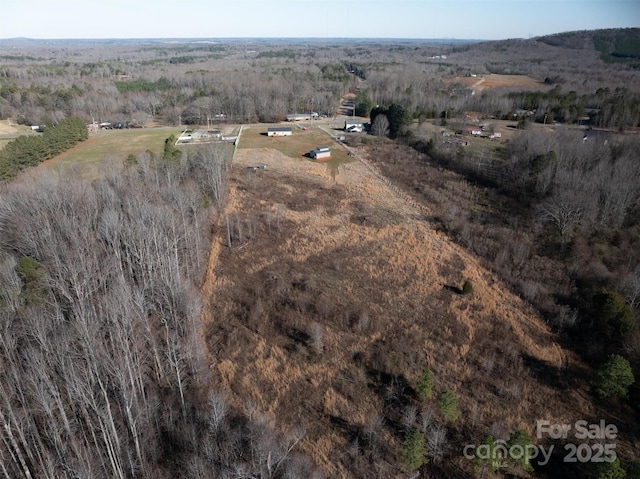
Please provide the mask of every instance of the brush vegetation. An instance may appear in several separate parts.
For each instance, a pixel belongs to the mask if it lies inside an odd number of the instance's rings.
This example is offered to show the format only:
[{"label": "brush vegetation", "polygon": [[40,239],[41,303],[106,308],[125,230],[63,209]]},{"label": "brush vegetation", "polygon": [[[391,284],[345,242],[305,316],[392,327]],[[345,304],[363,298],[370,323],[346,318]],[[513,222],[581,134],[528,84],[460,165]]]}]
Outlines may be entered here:
[{"label": "brush vegetation", "polygon": [[[270,478],[469,477],[526,477],[535,478],[632,477],[638,470],[637,445],[640,356],[637,316],[640,303],[640,215],[638,29],[567,33],[534,39],[485,42],[282,40],[210,44],[145,41],[1,41],[13,54],[0,56],[0,117],[10,139],[0,152],[3,180],[0,190],[0,447],[2,477]],[[617,427],[616,461],[601,465],[565,462],[561,442],[535,434],[538,419],[560,424],[602,420]],[[498,463],[462,453],[467,445],[485,445],[490,452],[505,447],[556,446],[547,466],[526,458]],[[184,125],[218,134],[246,124],[238,144],[174,145]],[[317,112],[322,118],[295,123],[292,137],[268,138],[266,128],[300,112]],[[345,120],[357,113],[374,134],[344,132]],[[319,163],[305,156],[313,147],[330,145],[333,160]],[[72,121],[83,132],[68,144],[54,133]],[[92,121],[124,127],[84,135]],[[33,134],[27,125],[49,125],[43,133]],[[79,164],[91,165],[92,175],[80,175]],[[51,138],[57,150],[42,146]]]}]

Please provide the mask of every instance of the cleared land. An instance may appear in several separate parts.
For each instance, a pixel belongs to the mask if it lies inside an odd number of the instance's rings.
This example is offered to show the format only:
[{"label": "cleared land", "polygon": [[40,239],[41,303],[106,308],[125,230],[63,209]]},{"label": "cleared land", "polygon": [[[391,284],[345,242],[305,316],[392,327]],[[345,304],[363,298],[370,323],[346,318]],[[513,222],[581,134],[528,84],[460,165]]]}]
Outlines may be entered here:
[{"label": "cleared land", "polygon": [[508,75],[491,74],[475,77],[456,77],[446,82],[451,85],[456,84],[462,85],[466,87],[472,88],[478,92],[489,89],[506,88],[514,88],[533,89],[550,87],[543,82],[524,75]]},{"label": "cleared land", "polygon": [[[111,161],[121,161],[130,154],[138,155],[150,151],[158,154],[162,151],[165,140],[172,134],[177,137],[185,130],[168,127],[124,130],[102,130],[60,155],[43,163],[42,168],[75,166],[94,168]],[[353,161],[344,148],[335,141],[334,137],[344,133],[325,125],[304,125],[296,123],[291,125],[293,129],[293,135],[288,137],[266,137],[267,127],[274,125],[259,125],[245,126],[239,144],[239,148],[269,148],[274,149],[291,158],[308,163],[316,163],[316,160],[309,158],[308,153],[317,146],[331,146],[332,158],[318,162],[335,169],[337,165]],[[182,150],[199,147],[195,144],[179,146]],[[256,158],[256,163],[263,162],[260,158]]]},{"label": "cleared land", "polygon": [[8,120],[0,120],[0,135],[15,135],[28,133],[32,133],[30,127],[22,125],[18,125],[12,121]]},{"label": "cleared land", "polygon": [[70,165],[88,167],[95,167],[106,161],[121,161],[130,154],[138,155],[150,151],[157,153],[162,151],[165,139],[172,135],[177,135],[182,131],[175,128],[155,128],[153,129],[109,130],[103,130],[90,136],[87,140],[82,142],[60,155],[43,163],[42,167],[66,167]]},{"label": "cleared land", "polygon": [[9,142],[21,135],[25,135],[36,134],[27,126],[23,125],[19,125],[9,120],[0,120],[0,150]]},{"label": "cleared land", "polygon": [[[284,125],[257,125],[244,128],[239,144],[240,149],[252,149],[267,148],[276,150],[291,158],[316,163],[308,155],[310,151],[319,146],[329,146],[331,150],[331,159],[320,161],[324,163],[339,164],[352,161],[346,150],[336,143],[334,137],[344,133],[329,128],[323,129],[319,125],[295,123],[285,125],[293,128],[292,136],[274,137],[268,137],[266,134],[268,127]],[[261,162],[258,157],[255,162]]]},{"label": "cleared land", "polygon": [[[548,417],[548,403],[564,405],[553,413],[564,417],[579,409],[587,416],[592,412],[577,392],[556,390],[551,383],[536,378],[523,356],[553,378],[565,364],[573,364],[570,353],[563,351],[544,322],[520,299],[505,289],[495,276],[481,267],[475,258],[431,228],[421,212],[402,199],[359,161],[341,165],[334,176],[327,165],[291,158],[269,148],[244,148],[237,151],[232,171],[226,224],[222,225],[215,241],[205,290],[205,329],[214,379],[243,411],[255,406],[288,430],[302,425],[308,432],[301,446],[330,477],[351,477],[353,442],[371,440],[364,431],[372,431],[388,447],[398,450],[402,437],[398,430],[405,408],[416,401],[414,386],[424,366],[432,368],[437,390],[475,391],[474,395],[461,397],[461,422],[455,429],[481,426],[487,431],[497,422],[512,430],[533,425],[537,417]],[[455,294],[466,278],[474,284],[473,296]],[[268,163],[268,170],[249,173],[246,166],[260,162]],[[458,454],[453,454],[459,467],[470,472],[473,466]],[[375,427],[381,410],[389,420]]]}]

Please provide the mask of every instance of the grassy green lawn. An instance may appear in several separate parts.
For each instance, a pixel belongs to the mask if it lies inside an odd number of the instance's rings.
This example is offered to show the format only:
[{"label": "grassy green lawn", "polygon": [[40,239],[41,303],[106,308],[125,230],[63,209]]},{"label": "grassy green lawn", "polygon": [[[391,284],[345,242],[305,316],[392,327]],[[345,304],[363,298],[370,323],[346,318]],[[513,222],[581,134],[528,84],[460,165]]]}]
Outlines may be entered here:
[{"label": "grassy green lawn", "polygon": [[268,148],[277,150],[289,157],[311,161],[315,161],[308,157],[308,153],[315,148],[319,146],[329,146],[331,149],[331,160],[320,160],[324,163],[344,163],[352,161],[352,158],[348,156],[347,152],[320,128],[316,126],[311,126],[305,131],[293,124],[293,132],[292,136],[277,137],[267,137],[266,133],[268,128],[273,125],[266,125],[256,125],[244,128],[238,147],[241,148]]},{"label": "grassy green lawn", "polygon": [[[117,130],[103,130],[90,136],[87,140],[78,144],[69,150],[46,162],[43,166],[48,167],[58,167],[79,166],[94,169],[104,162],[123,161],[129,154],[140,155],[149,150],[155,153],[161,153],[163,149],[165,140],[171,135],[179,136],[182,130],[173,128],[149,128],[145,129]],[[319,127],[311,126],[306,132],[294,125],[292,136],[275,138],[266,136],[266,132],[269,125],[253,125],[244,128],[238,148],[271,148],[277,150],[290,157],[297,158],[307,161],[314,161],[306,155],[317,146],[331,146],[332,158],[322,163],[337,164],[353,161],[347,152]]]},{"label": "grassy green lawn", "polygon": [[96,166],[103,161],[121,161],[130,154],[139,155],[149,150],[155,153],[161,153],[164,147],[164,141],[171,135],[179,136],[181,130],[173,128],[150,128],[146,129],[116,130],[103,130],[97,133],[90,135],[89,139],[78,144],[69,150],[46,162],[47,166],[66,166],[71,165]]}]

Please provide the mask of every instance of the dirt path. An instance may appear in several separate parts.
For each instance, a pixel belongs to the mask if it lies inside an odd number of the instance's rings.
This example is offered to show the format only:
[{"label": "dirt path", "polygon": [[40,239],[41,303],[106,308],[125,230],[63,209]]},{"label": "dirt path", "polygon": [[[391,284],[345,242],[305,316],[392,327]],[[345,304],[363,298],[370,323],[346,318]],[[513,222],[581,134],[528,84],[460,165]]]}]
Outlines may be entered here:
[{"label": "dirt path", "polygon": [[531,89],[550,88],[543,82],[524,75],[511,75],[489,74],[479,78],[471,76],[459,77],[452,78],[447,82],[450,84],[460,84],[481,93],[483,90],[498,88],[516,88]]},{"label": "dirt path", "polygon": [[473,90],[477,89],[485,82],[485,78],[483,76],[481,79],[471,85],[471,87]]},{"label": "dirt path", "polygon": [[[365,166],[369,172],[379,180],[398,197],[411,207],[424,215],[424,222],[430,213],[429,209],[424,205],[418,203],[412,198],[395,185],[386,177],[382,174],[366,159],[355,149],[354,150],[338,139],[337,143],[348,152],[350,156],[354,158]],[[333,139],[333,134],[325,128],[321,127],[319,128]]]}]

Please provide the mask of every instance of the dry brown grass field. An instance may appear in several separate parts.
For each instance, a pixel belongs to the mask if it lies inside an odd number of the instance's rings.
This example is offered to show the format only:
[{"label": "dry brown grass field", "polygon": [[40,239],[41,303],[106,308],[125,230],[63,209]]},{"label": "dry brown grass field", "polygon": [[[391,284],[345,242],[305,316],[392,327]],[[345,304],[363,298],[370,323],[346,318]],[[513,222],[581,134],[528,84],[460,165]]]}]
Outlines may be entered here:
[{"label": "dry brown grass field", "polygon": [[487,74],[487,75],[456,77],[448,80],[447,84],[459,84],[469,88],[472,88],[478,92],[489,89],[508,88],[531,89],[546,88],[550,87],[543,82],[525,75],[511,75]]},{"label": "dry brown grass field", "polygon": [[[359,161],[333,168],[264,149],[239,149],[232,170],[230,196],[226,216],[217,233],[205,289],[205,327],[214,381],[229,393],[235,405],[243,411],[261,410],[288,431],[302,425],[307,432],[301,448],[331,477],[352,477],[358,456],[352,444],[372,428],[381,413],[388,417],[377,432],[386,446],[385,460],[399,464],[402,413],[407,406],[433,408],[431,403],[420,404],[414,389],[420,373],[427,366],[434,372],[436,392],[451,388],[460,395],[461,419],[450,431],[453,440],[482,440],[489,432],[508,434],[522,427],[534,435],[535,420],[542,418],[560,422],[575,421],[576,417],[599,417],[582,389],[560,391],[556,386],[568,369],[581,378],[585,373],[580,361],[556,342],[552,333],[534,310],[506,288],[473,257],[431,227],[424,214],[395,193]],[[453,442],[449,466],[470,475],[474,468]],[[466,279],[474,284],[473,296],[455,294]],[[266,162],[268,169],[251,173],[246,166]]]}]

